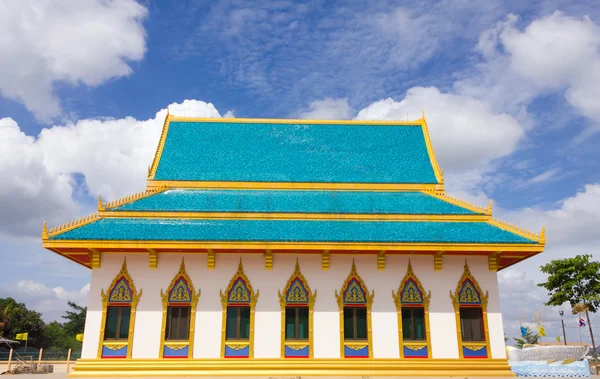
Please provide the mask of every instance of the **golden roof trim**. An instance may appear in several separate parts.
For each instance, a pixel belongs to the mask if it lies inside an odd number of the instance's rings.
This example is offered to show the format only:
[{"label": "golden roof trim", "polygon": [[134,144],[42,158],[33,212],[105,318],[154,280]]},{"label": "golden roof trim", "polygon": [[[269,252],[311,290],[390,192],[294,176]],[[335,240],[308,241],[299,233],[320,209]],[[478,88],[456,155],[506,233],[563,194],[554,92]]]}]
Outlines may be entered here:
[{"label": "golden roof trim", "polygon": [[426,120],[424,110],[422,116],[420,120],[424,136],[426,146],[428,153],[434,172],[436,178],[439,184],[444,184],[443,172],[440,167],[437,160],[432,144]]},{"label": "golden roof trim", "polygon": [[42,239],[46,240],[50,237],[52,237],[82,226],[93,222],[99,220],[103,218],[98,213],[94,213],[94,214],[82,217],[73,221],[65,223],[56,227],[52,228],[48,230],[45,221],[43,229]]},{"label": "golden roof trim", "polygon": [[115,208],[141,199],[164,191],[168,189],[166,186],[158,186],[141,191],[137,193],[120,198],[109,202],[103,203],[100,197],[98,199],[98,211],[100,212],[105,211],[109,209]]},{"label": "golden roof trim", "polygon": [[156,152],[155,153],[154,158],[150,167],[148,171],[148,179],[153,179],[155,175],[160,158],[162,154],[168,131],[170,120],[172,118],[169,112],[169,108],[167,106],[167,111],[163,125]]},{"label": "golden roof trim", "polygon": [[486,215],[491,217],[492,213],[492,203],[491,200],[487,207],[483,207],[475,205],[471,203],[446,194],[441,191],[439,191],[432,189],[426,189],[420,192],[422,192],[429,195],[449,203],[478,213],[482,213]]},{"label": "golden roof trim", "polygon": [[507,231],[511,232],[525,238],[539,242],[541,244],[545,244],[546,240],[545,235],[545,229],[542,225],[542,231],[538,234],[525,229],[518,226],[498,219],[493,216],[488,223]]}]

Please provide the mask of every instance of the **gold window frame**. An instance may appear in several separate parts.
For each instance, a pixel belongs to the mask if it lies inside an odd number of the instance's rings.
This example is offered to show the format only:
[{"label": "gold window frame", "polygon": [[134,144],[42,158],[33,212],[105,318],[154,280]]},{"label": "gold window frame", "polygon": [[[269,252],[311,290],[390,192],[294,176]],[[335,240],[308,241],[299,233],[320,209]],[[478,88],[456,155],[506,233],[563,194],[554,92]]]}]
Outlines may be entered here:
[{"label": "gold window frame", "polygon": [[[392,296],[397,309],[398,329],[398,335],[400,350],[400,357],[405,359],[404,352],[405,345],[408,349],[417,350],[426,347],[427,351],[427,359],[431,359],[431,340],[429,314],[429,307],[431,295],[431,290],[427,294],[422,284],[414,272],[409,258],[407,271],[400,284],[396,293],[392,289]],[[404,342],[403,334],[402,313],[402,309],[405,299],[401,299],[404,288],[410,280],[415,283],[422,297],[420,303],[424,309],[424,319],[426,331],[426,338],[425,342],[415,341],[410,341]],[[412,304],[419,304],[417,301]]]},{"label": "gold window frame", "polygon": [[[341,358],[345,358],[345,346],[348,346],[350,349],[355,350],[361,349],[367,346],[368,350],[368,358],[373,358],[372,343],[372,331],[371,308],[374,297],[374,289],[369,296],[368,288],[358,273],[356,267],[355,262],[353,259],[351,270],[339,292],[335,289],[335,297],[337,301],[339,309],[340,329],[340,350]],[[362,288],[365,298],[365,302],[367,317],[367,342],[351,341],[347,343],[345,342],[344,333],[344,306],[346,303],[344,297],[346,290],[353,279],[355,279]]]},{"label": "gold window frame", "polygon": [[[193,358],[194,338],[195,332],[196,310],[201,293],[200,288],[196,293],[193,283],[186,270],[183,257],[178,271],[171,281],[170,284],[165,294],[161,288],[160,294],[162,305],[162,317],[161,340],[159,354],[159,358],[164,358],[164,347],[170,345],[179,349],[184,348],[188,345],[188,359]],[[166,328],[168,308],[170,304],[178,305],[175,303],[170,303],[169,298],[170,294],[174,287],[181,278],[187,283],[191,297],[189,300],[190,310],[190,315],[189,336],[187,341],[182,340],[178,341],[166,341]]]},{"label": "gold window frame", "polygon": [[[142,295],[142,290],[140,289],[139,294],[136,290],[134,282],[127,270],[126,258],[124,258],[122,266],[119,272],[112,281],[106,293],[101,288],[102,309],[102,313],[97,358],[101,360],[103,347],[106,346],[112,350],[119,349],[126,345],[127,347],[126,359],[131,359],[132,351],[132,345],[134,333],[136,309]],[[129,286],[131,293],[131,299],[129,302],[129,306],[131,309],[127,342],[125,343],[121,341],[107,342],[104,339],[106,325],[107,311],[109,304],[109,297],[112,291],[121,279],[125,279]]]},{"label": "gold window frame", "polygon": [[[221,345],[221,358],[225,358],[225,350],[226,346],[230,346],[233,350],[239,350],[245,346],[249,346],[249,353],[248,358],[253,358],[254,350],[254,334],[255,308],[259,295],[259,290],[254,291],[250,281],[244,271],[241,257],[240,259],[237,271],[231,279],[224,294],[221,289],[220,294],[222,305],[222,322]],[[240,278],[244,281],[248,290],[250,311],[250,330],[248,342],[244,341],[226,341],[226,335],[227,309],[230,303],[228,297],[231,290],[236,282]]]},{"label": "gold window frame", "polygon": [[[486,349],[486,357],[468,358],[469,359],[491,359],[490,343],[489,336],[489,330],[487,316],[487,308],[489,295],[487,289],[484,296],[482,290],[477,281],[471,273],[466,260],[465,263],[463,273],[457,284],[454,295],[450,289],[450,295],[455,311],[457,338],[460,358],[464,359],[463,347],[472,351],[477,351],[485,347]],[[463,342],[462,337],[462,332],[460,318],[460,307],[481,308],[482,310],[484,337],[485,341],[479,342]],[[463,284],[467,280],[471,282],[475,288],[480,300],[479,305],[465,306],[464,301],[470,299],[461,299],[460,292],[462,288]]]},{"label": "gold window frame", "polygon": [[[317,295],[317,291],[312,292],[308,283],[302,273],[297,258],[294,271],[289,278],[283,291],[284,292],[278,291],[281,309],[281,358],[285,358],[285,349],[286,345],[294,349],[301,349],[308,346],[309,354],[309,358],[314,358],[314,349],[314,305]],[[286,342],[285,335],[285,320],[286,308],[289,304],[290,306],[299,305],[304,305],[305,303],[308,308],[308,327],[309,331],[308,336],[308,342]],[[297,302],[287,303],[287,295],[296,278],[302,283],[308,297]]]}]

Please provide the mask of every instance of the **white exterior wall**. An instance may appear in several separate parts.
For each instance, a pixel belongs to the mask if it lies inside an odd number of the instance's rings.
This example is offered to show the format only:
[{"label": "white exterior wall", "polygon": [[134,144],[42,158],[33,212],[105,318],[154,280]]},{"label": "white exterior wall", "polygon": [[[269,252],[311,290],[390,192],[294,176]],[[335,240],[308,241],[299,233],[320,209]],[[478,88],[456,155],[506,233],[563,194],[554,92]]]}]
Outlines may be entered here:
[{"label": "white exterior wall", "polygon": [[[222,306],[219,292],[225,290],[236,271],[241,255],[243,260],[244,270],[255,290],[260,292],[255,312],[254,358],[280,358],[281,317],[278,291],[283,289],[294,270],[297,255],[273,254],[273,270],[265,270],[263,256],[258,254],[217,254],[215,270],[207,270],[207,254],[158,254],[158,269],[150,269],[147,254],[103,254],[100,269],[93,269],[82,358],[96,358],[99,340],[101,316],[100,289],[106,290],[119,271],[126,255],[128,269],[138,291],[144,291],[136,313],[132,358],[159,358],[162,309],[160,290],[166,290],[177,271],[184,256],[187,271],[196,289],[201,289],[201,296],[197,307],[194,358],[219,358],[221,353]],[[340,358],[340,325],[339,312],[334,293],[340,290],[351,269],[353,256],[331,254],[329,271],[321,270],[321,255],[302,254],[298,256],[301,269],[313,292],[318,291],[314,311],[314,358]],[[376,291],[372,307],[372,337],[374,358],[398,358],[399,352],[397,312],[392,298],[406,272],[409,257],[405,255],[387,255],[385,271],[377,271],[376,255],[355,255],[354,259],[359,273],[369,290]],[[433,256],[419,256],[415,254],[410,257],[413,269],[426,291],[431,291],[430,318],[432,358],[459,358],[454,309],[448,293],[454,291],[463,271],[465,257],[444,257],[442,272],[434,271]],[[469,268],[483,290],[489,292],[488,317],[491,357],[505,358],[503,330],[496,273],[488,271],[487,257],[468,257]]]}]

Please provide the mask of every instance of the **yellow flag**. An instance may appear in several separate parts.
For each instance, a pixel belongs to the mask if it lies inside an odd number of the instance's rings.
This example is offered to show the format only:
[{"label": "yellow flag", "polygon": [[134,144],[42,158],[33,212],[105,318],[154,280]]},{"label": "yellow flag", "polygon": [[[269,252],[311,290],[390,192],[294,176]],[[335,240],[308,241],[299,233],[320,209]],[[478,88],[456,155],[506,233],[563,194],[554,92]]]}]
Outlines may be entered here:
[{"label": "yellow flag", "polygon": [[82,334],[77,334],[76,336],[76,340],[82,342],[83,342],[83,339],[84,335]]},{"label": "yellow flag", "polygon": [[545,330],[541,324],[539,326],[538,333],[540,337],[544,337],[546,334],[545,335]]},{"label": "yellow flag", "polygon": [[16,335],[15,339],[17,340],[21,340],[26,341],[28,338],[28,332],[26,333],[22,333],[16,334]]},{"label": "yellow flag", "polygon": [[559,336],[556,337],[557,342],[561,342],[561,337]]}]

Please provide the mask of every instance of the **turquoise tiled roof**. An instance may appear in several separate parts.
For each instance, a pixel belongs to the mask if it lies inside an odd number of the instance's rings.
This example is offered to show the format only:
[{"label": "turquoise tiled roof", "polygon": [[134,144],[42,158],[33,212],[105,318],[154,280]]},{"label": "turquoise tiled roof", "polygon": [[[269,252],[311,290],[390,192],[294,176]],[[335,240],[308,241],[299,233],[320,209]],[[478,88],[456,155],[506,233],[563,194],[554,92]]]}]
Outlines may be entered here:
[{"label": "turquoise tiled roof", "polygon": [[477,214],[470,210],[447,202],[420,192],[377,192],[355,191],[304,191],[282,190],[168,190],[112,209],[122,211],[159,211],[182,212],[265,212],[288,213],[310,213],[385,214]]},{"label": "turquoise tiled roof", "polygon": [[538,243],[484,222],[386,222],[292,220],[199,220],[124,218],[110,218],[99,220],[72,230],[50,237],[50,240],[111,240],[156,241],[246,241],[295,242],[336,242],[453,243],[534,244]]},{"label": "turquoise tiled roof", "polygon": [[227,122],[191,122],[171,121],[169,127],[161,157],[154,176],[155,180],[281,182],[390,183],[408,183],[433,184],[437,182],[427,150],[423,131],[420,125],[290,124]]}]

